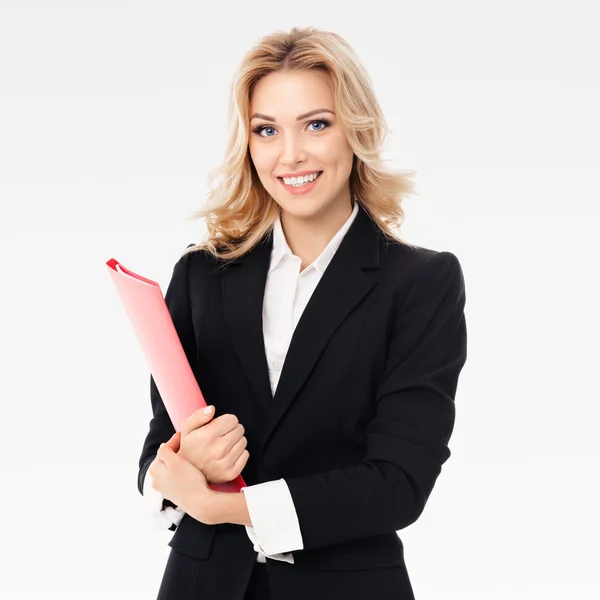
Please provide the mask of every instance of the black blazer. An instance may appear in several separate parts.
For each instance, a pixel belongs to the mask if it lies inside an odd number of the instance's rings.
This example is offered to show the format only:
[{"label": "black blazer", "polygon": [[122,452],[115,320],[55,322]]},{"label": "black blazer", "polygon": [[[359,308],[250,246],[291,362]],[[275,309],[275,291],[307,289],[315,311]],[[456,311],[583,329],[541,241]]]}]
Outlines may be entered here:
[{"label": "black blazer", "polygon": [[[273,239],[270,233],[249,254],[224,267],[204,250],[183,256],[176,262],[165,298],[187,356],[208,404],[215,404],[217,414],[233,413],[244,426],[250,455],[242,475],[248,485],[284,478],[289,488],[299,520],[305,549],[293,552],[295,564],[267,559],[272,597],[290,600],[345,598],[413,599],[403,557],[403,545],[396,532],[415,522],[421,514],[443,465],[450,455],[448,444],[456,418],[454,400],[460,371],[466,360],[465,286],[461,266],[454,254],[387,241],[362,207],[314,291],[294,331],[276,392],[272,398],[262,332],[262,304]],[[168,546],[198,560],[196,577],[205,582],[204,600],[241,599],[257,556],[242,524],[206,525],[185,514]],[[141,494],[144,475],[160,444],[175,432],[151,377],[152,417],[139,462],[138,488]]]}]

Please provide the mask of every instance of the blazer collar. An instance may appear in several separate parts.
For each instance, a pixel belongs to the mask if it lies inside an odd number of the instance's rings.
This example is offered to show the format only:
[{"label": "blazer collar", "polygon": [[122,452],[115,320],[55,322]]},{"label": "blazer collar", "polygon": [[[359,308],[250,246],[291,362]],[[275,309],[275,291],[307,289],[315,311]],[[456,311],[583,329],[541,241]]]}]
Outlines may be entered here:
[{"label": "blazer collar", "polygon": [[260,450],[262,454],[276,426],[294,400],[330,337],[364,297],[377,283],[375,275],[380,265],[380,240],[383,234],[360,204],[358,211],[313,293],[297,325],[291,340],[274,397],[271,391],[263,336],[262,313],[264,293],[273,245],[273,236],[270,232],[247,254],[231,263],[221,279],[226,324],[239,360],[258,402],[266,412],[264,436]]}]

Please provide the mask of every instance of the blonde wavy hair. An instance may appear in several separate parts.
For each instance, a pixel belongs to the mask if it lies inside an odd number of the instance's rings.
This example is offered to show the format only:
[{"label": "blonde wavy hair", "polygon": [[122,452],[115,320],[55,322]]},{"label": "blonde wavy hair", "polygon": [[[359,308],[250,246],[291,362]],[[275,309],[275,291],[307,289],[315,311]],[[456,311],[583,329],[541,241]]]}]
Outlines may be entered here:
[{"label": "blonde wavy hair", "polygon": [[333,84],[336,113],[354,153],[349,183],[351,195],[365,210],[387,239],[408,245],[393,229],[400,227],[404,219],[402,200],[409,194],[414,194],[413,171],[391,171],[386,168],[381,153],[388,128],[368,75],[351,46],[338,34],[310,27],[302,28],[293,27],[289,32],[277,31],[260,39],[245,55],[233,77],[227,101],[227,113],[229,128],[224,161],[209,172],[207,208],[193,211],[189,220],[205,219],[209,237],[201,243],[189,246],[183,253],[205,250],[218,259],[229,261],[245,255],[271,231],[282,210],[264,188],[253,165],[248,148],[250,133],[250,102],[252,91],[259,80],[270,73],[317,69],[328,74]]}]

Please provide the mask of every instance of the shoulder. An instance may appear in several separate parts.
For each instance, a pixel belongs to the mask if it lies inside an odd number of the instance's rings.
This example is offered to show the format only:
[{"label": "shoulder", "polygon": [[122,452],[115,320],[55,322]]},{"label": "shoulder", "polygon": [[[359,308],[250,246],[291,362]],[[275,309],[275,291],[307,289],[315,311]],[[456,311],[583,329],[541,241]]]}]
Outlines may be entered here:
[{"label": "shoulder", "polygon": [[201,244],[191,243],[185,247],[176,263],[175,269],[186,273],[189,278],[192,278],[216,276],[223,272],[228,266],[227,262],[216,257]]},{"label": "shoulder", "polygon": [[426,293],[448,288],[453,286],[459,294],[464,292],[464,277],[461,264],[455,253],[447,250],[439,250],[393,241],[387,241],[384,245],[382,252],[382,265],[386,279],[396,282],[397,288],[405,290],[409,288],[415,288],[415,293]]},{"label": "shoulder", "polygon": [[440,270],[441,269],[460,269],[460,262],[456,254],[447,250],[436,250],[422,246],[418,246],[396,241],[384,240],[382,247],[382,266],[393,271],[403,271],[408,274],[418,275],[418,273],[428,269]]}]

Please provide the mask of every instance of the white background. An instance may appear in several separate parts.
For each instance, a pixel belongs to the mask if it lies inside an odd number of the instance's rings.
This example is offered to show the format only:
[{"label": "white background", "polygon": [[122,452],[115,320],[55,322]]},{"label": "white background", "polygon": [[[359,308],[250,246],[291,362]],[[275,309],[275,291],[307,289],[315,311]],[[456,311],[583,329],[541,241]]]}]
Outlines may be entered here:
[{"label": "white background", "polygon": [[407,565],[418,600],[599,598],[598,441],[599,365],[598,222],[600,139],[599,23],[594,2],[364,2],[355,4],[255,2],[206,8],[202,2],[108,1],[35,2],[2,0],[0,7],[0,249],[2,257],[1,330],[1,556],[0,598],[154,599],[161,579],[173,532],[153,530],[137,489],[138,460],[151,415],[148,372],[104,263],[111,257],[167,287],[174,264],[187,244],[201,240],[204,226],[185,217],[203,204],[208,170],[221,160],[224,143],[226,87],[242,55],[260,36],[299,24],[337,31],[350,42],[367,68],[393,134],[387,146],[400,167],[417,170],[417,195],[406,202],[405,237],[413,243],[455,253],[463,266],[467,289],[468,361],[460,377],[452,451],[420,520],[399,534],[404,541]]}]

